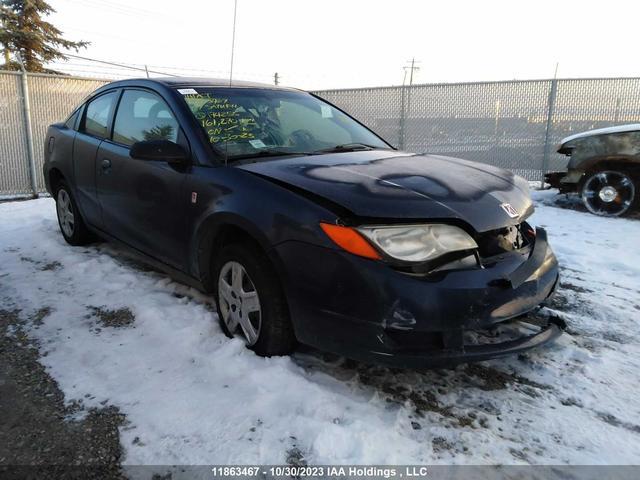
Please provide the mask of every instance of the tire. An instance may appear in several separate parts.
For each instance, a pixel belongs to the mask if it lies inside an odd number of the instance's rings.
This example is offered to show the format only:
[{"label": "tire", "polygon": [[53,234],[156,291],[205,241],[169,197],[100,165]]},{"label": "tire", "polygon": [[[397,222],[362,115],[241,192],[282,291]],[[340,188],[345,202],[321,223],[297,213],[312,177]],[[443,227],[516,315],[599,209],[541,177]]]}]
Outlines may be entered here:
[{"label": "tire", "polygon": [[589,212],[597,215],[610,217],[623,216],[637,208],[640,200],[639,182],[628,172],[624,170],[606,169],[601,169],[587,173],[581,183],[580,194],[583,203]]},{"label": "tire", "polygon": [[81,215],[71,190],[65,182],[61,181],[57,186],[55,194],[56,210],[60,230],[66,242],[74,246],[79,246],[89,244],[93,239],[91,232],[87,228]]},{"label": "tire", "polygon": [[[214,260],[213,275],[215,282],[214,294],[221,328],[227,336],[232,337],[239,332],[243,335],[248,347],[261,356],[274,356],[287,355],[293,352],[296,342],[284,294],[278,277],[267,257],[249,242],[231,244],[223,247]],[[241,280],[234,285],[233,279],[240,272]],[[259,312],[255,311],[256,299]]]}]

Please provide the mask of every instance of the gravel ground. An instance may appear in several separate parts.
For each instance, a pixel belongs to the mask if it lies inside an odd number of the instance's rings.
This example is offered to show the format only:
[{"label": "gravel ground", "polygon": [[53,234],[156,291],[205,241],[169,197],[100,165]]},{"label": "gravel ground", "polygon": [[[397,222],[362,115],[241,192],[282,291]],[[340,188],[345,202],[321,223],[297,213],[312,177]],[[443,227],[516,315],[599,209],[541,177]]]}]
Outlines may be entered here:
[{"label": "gravel ground", "polygon": [[[40,363],[37,346],[23,333],[21,326],[24,321],[17,310],[12,311],[0,310],[0,409],[3,418],[0,424],[0,467],[21,465],[20,472],[13,469],[4,472],[5,475],[13,474],[20,477],[25,474],[44,475],[48,478],[72,471],[84,478],[123,478],[120,466],[121,448],[118,429],[124,423],[124,416],[119,413],[117,408],[106,405],[101,409],[90,409],[84,412],[80,404],[65,406],[64,397],[57,384],[47,373]],[[33,317],[27,320],[37,323],[47,316],[48,310],[43,308]]]}]

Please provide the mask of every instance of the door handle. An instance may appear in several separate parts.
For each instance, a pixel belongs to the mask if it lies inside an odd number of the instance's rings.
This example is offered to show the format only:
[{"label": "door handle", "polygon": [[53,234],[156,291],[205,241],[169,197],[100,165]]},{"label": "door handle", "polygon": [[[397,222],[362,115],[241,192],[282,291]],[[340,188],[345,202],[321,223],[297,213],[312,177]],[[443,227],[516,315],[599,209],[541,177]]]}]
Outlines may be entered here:
[{"label": "door handle", "polygon": [[103,159],[101,163],[101,167],[103,172],[105,173],[109,173],[111,169],[111,161],[108,159]]}]

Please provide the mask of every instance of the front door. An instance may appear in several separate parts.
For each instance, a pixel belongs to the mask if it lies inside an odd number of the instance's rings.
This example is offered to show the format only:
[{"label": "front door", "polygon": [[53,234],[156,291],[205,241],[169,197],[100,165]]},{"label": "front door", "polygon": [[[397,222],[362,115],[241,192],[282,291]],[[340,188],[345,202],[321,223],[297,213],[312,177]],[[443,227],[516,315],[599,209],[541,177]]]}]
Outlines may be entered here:
[{"label": "front door", "polygon": [[187,236],[185,214],[189,199],[184,194],[185,177],[189,168],[173,165],[164,161],[153,161],[134,159],[129,156],[130,146],[139,141],[161,139],[179,142],[182,135],[178,123],[169,107],[159,95],[150,91],[138,89],[127,89],[122,94],[114,120],[112,138],[102,141],[96,159],[96,172],[98,197],[102,210],[102,217],[105,232],[141,251],[176,268],[184,269]]}]

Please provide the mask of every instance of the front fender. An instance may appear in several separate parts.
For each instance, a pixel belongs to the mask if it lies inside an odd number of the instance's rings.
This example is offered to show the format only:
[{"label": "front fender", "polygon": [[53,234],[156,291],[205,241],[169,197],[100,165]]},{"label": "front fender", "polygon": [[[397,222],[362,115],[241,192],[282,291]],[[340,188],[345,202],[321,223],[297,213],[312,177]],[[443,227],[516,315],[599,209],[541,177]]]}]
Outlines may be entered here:
[{"label": "front fender", "polygon": [[191,227],[189,251],[190,255],[188,269],[191,275],[199,279],[206,289],[210,289],[213,283],[209,272],[212,258],[215,254],[215,239],[221,228],[227,226],[237,227],[249,235],[271,259],[278,273],[282,274],[281,262],[273,248],[284,241],[293,240],[332,246],[319,227],[319,221],[335,221],[336,215],[306,198],[283,187],[248,172],[232,167],[196,167],[194,173],[191,177],[194,181],[189,187],[197,196],[197,203],[191,205]]},{"label": "front fender", "polygon": [[192,257],[192,262],[196,262],[192,266],[206,291],[212,290],[214,285],[210,270],[216,247],[216,239],[221,231],[224,227],[233,226],[243,231],[259,244],[262,249],[269,254],[272,250],[269,238],[261,231],[257,225],[243,217],[233,212],[214,212],[203,220],[197,229],[197,231],[193,238],[189,251],[196,253]]}]

